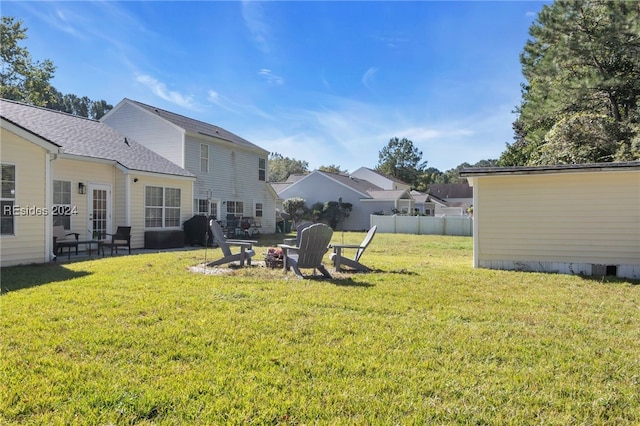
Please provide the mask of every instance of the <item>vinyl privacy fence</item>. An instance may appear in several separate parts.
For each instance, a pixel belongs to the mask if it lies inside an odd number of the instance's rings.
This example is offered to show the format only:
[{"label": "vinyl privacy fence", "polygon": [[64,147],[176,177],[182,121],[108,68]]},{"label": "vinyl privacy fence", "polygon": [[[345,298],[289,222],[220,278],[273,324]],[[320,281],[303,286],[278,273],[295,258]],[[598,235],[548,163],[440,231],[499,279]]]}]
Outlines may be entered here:
[{"label": "vinyl privacy fence", "polygon": [[473,221],[471,217],[463,216],[443,216],[439,217],[425,216],[406,216],[394,215],[390,216],[374,215],[370,215],[370,222],[371,226],[378,225],[377,232],[386,233],[403,233],[408,234],[464,236],[473,236]]}]

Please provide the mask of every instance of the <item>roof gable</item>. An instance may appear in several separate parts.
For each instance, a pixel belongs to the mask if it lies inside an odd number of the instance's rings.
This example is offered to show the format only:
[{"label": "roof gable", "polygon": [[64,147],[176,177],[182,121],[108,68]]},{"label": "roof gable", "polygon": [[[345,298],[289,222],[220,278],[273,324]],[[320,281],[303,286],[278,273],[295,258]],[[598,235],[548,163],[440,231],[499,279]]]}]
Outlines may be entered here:
[{"label": "roof gable", "polygon": [[72,115],[65,113],[12,101],[0,99],[0,116],[38,137],[61,147],[64,154],[112,161],[130,170],[193,177],[192,174],[135,141],[127,138],[102,122]]},{"label": "roof gable", "polygon": [[171,123],[187,132],[203,136],[212,137],[249,149],[262,151],[268,154],[268,151],[221,127],[198,120],[194,119],[133,100],[125,98],[122,102],[127,102],[145,110],[150,113]]}]

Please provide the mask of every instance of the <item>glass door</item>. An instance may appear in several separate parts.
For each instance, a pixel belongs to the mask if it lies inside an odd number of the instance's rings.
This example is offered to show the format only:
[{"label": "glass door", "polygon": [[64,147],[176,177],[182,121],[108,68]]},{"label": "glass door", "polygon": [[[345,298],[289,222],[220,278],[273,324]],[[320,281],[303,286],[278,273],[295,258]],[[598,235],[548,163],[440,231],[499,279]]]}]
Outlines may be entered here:
[{"label": "glass door", "polygon": [[92,239],[104,238],[106,233],[111,233],[111,189],[110,185],[94,184],[89,184],[88,211],[88,225],[89,237]]}]

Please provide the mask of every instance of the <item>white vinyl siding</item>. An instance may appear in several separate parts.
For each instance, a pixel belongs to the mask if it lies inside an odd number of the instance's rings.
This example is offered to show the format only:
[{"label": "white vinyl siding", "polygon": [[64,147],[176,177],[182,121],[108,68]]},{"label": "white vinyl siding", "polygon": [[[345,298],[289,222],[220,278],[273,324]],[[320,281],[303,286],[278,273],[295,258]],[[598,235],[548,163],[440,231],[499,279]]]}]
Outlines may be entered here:
[{"label": "white vinyl siding", "polygon": [[[139,181],[135,183],[131,183],[131,205],[130,209],[132,233],[131,243],[133,248],[144,247],[145,217],[145,194],[147,186],[180,188],[180,206],[189,206],[193,202],[192,187],[192,181],[188,179],[178,179],[158,176],[140,175],[130,177],[133,178],[137,177]],[[192,217],[192,208],[180,208],[180,225]],[[152,229],[160,229],[158,228],[149,228]]]},{"label": "white vinyl siding", "polygon": [[[196,212],[193,199],[238,200],[248,207],[256,200],[262,202],[264,207],[263,229],[267,232],[275,232],[275,195],[268,187],[266,181],[260,181],[260,158],[267,158],[268,152],[259,148],[242,146],[211,135],[187,133],[178,127],[127,101],[119,108],[110,112],[103,120],[107,124],[111,125],[122,133],[127,135],[194,174],[198,178],[193,184],[192,196],[186,204],[183,200],[182,215],[187,211],[191,215]],[[201,172],[202,162],[201,144],[208,145],[208,173]],[[220,211],[218,216],[224,216],[225,207],[219,203]],[[194,206],[185,210],[184,206]],[[266,166],[265,179],[268,170]]]},{"label": "white vinyl siding", "polygon": [[474,208],[474,219],[477,223],[476,261],[479,266],[500,264],[513,265],[519,262],[528,265],[537,262],[548,264],[640,265],[640,171],[614,171],[475,177],[476,204]]},{"label": "white vinyl siding", "polygon": [[[49,208],[46,199],[46,170],[49,159],[44,149],[3,128],[0,135],[2,143],[2,164],[15,166],[15,179],[14,202],[16,207],[32,207],[42,209]],[[51,218],[43,215],[26,215],[13,217],[13,235],[0,235],[0,244],[2,248],[2,254],[0,261],[2,267],[20,264],[41,263],[49,260],[49,253],[47,247],[51,250],[52,240],[47,244],[46,239],[46,222]],[[10,195],[11,188],[7,184],[4,195]],[[12,199],[7,197],[7,202]]]},{"label": "white vinyl siding", "polygon": [[117,111],[111,110],[114,112],[106,115],[100,120],[116,129],[120,133],[152,150],[176,164],[184,168],[184,131],[176,126],[150,112],[128,102],[124,102]]}]

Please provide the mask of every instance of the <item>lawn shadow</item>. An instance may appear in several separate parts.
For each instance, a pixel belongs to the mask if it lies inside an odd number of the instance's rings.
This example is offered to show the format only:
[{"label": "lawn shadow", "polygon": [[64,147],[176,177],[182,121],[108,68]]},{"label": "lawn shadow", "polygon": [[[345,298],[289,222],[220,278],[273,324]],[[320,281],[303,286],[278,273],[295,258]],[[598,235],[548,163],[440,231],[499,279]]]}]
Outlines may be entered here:
[{"label": "lawn shadow", "polygon": [[372,287],[375,285],[367,282],[355,281],[354,282],[353,278],[343,273],[339,273],[339,275],[335,274],[332,275],[332,278],[327,278],[321,275],[305,275],[303,279],[300,279],[300,281],[310,281],[325,282],[333,284],[337,286],[352,287],[360,287],[367,288]]},{"label": "lawn shadow", "polygon": [[51,263],[46,264],[38,264],[8,267],[1,269],[1,287],[0,296],[10,292],[35,287],[56,282],[64,281],[89,275],[89,272],[83,271],[73,271],[66,268],[62,265]]},{"label": "lawn shadow", "polygon": [[415,276],[419,275],[418,273],[413,271],[409,271],[403,268],[403,269],[384,271],[386,270],[375,270],[375,272],[391,274],[408,275]]},{"label": "lawn shadow", "polygon": [[614,276],[596,275],[589,275],[577,274],[577,276],[586,281],[590,281],[599,283],[604,284],[630,284],[635,286],[640,284],[640,279],[622,278]]}]

